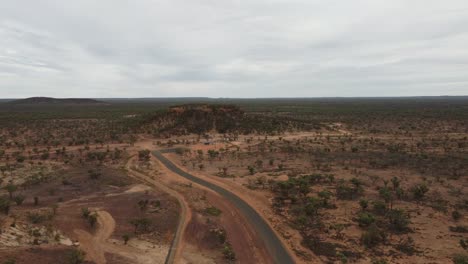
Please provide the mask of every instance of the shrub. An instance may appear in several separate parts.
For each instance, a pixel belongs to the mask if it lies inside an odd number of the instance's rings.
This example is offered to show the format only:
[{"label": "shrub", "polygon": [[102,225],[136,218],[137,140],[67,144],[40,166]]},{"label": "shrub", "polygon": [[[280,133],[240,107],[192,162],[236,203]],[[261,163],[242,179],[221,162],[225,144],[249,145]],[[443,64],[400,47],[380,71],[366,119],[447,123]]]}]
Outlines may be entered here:
[{"label": "shrub", "polygon": [[4,264],[16,264],[16,260],[12,258],[11,258],[7,259],[7,260],[2,263]]},{"label": "shrub", "polygon": [[46,220],[46,216],[39,213],[34,212],[30,212],[29,214],[28,212],[28,218],[30,222],[34,224],[38,224]]},{"label": "shrub", "polygon": [[126,234],[125,233],[122,237],[124,241],[124,244],[127,245],[127,244],[130,239],[130,235]]},{"label": "shrub", "polygon": [[138,218],[130,221],[130,222],[134,227],[134,233],[138,233],[137,232],[139,229],[143,231],[147,231],[151,224],[151,220],[147,218]]},{"label": "shrub", "polygon": [[4,213],[5,215],[9,215],[8,214],[10,210],[10,202],[9,200],[2,197],[0,197],[0,211]]},{"label": "shrub", "polygon": [[374,264],[387,264],[388,262],[384,259],[373,259],[371,263]]},{"label": "shrub", "polygon": [[387,213],[387,217],[389,221],[390,228],[395,231],[400,232],[407,231],[410,220],[409,214],[403,210],[399,209],[392,209]]},{"label": "shrub", "polygon": [[358,222],[360,227],[367,227],[374,223],[375,222],[375,218],[373,214],[366,212],[361,212],[358,216]]},{"label": "shrub", "polygon": [[77,249],[73,249],[69,254],[68,259],[68,263],[73,264],[79,264],[84,263],[86,253],[81,250]]},{"label": "shrub", "polygon": [[452,213],[452,216],[453,220],[458,221],[460,218],[461,220],[462,215],[461,214],[458,210],[454,210]]},{"label": "shrub", "polygon": [[10,183],[6,186],[5,187],[6,191],[7,190],[9,194],[9,198],[12,199],[13,197],[13,193],[17,190],[17,186],[11,183]]},{"label": "shrub", "polygon": [[452,259],[453,263],[456,264],[468,264],[468,255],[456,254],[458,255],[455,255]]},{"label": "shrub", "polygon": [[140,161],[149,161],[150,159],[150,150],[146,149],[144,150],[142,150],[138,152],[138,156]]},{"label": "shrub", "polygon": [[409,190],[412,192],[414,199],[419,201],[423,199],[425,196],[425,195],[429,190],[429,188],[424,184],[416,184]]},{"label": "shrub", "polygon": [[22,204],[25,199],[25,196],[21,195],[18,195],[13,198],[15,202],[18,206]]},{"label": "shrub", "polygon": [[370,248],[375,246],[382,242],[384,240],[384,236],[383,234],[378,228],[375,224],[371,224],[367,230],[368,231],[363,232],[362,236],[361,237],[361,243],[365,245],[366,247]]},{"label": "shrub", "polygon": [[235,253],[232,248],[228,243],[226,243],[223,249],[223,254],[225,259],[232,261],[234,261],[236,258]]},{"label": "shrub", "polygon": [[81,208],[82,216],[82,217],[87,218],[89,217],[90,213],[90,212],[89,208]]},{"label": "shrub", "polygon": [[350,181],[352,182],[353,186],[346,185],[343,181],[339,182],[336,188],[336,195],[338,199],[347,200],[351,200],[356,198],[360,195],[362,194],[363,190],[361,184],[361,183],[358,179],[354,178]]},{"label": "shrub", "polygon": [[378,215],[385,215],[385,214],[387,211],[387,207],[385,203],[381,201],[374,201],[373,204],[373,211]]},{"label": "shrub", "polygon": [[368,207],[368,200],[362,199],[359,201],[360,206],[362,210],[366,210]]},{"label": "shrub", "polygon": [[93,227],[96,225],[98,216],[96,213],[91,213],[93,214],[89,214],[89,215],[87,218],[88,222],[92,228]]},{"label": "shrub", "polygon": [[399,243],[396,245],[396,249],[408,255],[413,255],[416,251],[414,241],[411,237],[405,237],[407,238],[400,239]]},{"label": "shrub", "polygon": [[205,208],[205,212],[209,215],[214,216],[219,216],[222,212],[221,210],[213,206]]},{"label": "shrub", "polygon": [[460,239],[459,243],[462,248],[466,250],[468,249],[468,239],[462,239],[464,238]]},{"label": "shrub", "polygon": [[88,174],[90,178],[90,179],[95,180],[96,180],[101,176],[101,172],[92,170],[88,170]]},{"label": "shrub", "polygon": [[451,232],[464,233],[468,233],[468,227],[464,226],[450,226],[449,229]]}]

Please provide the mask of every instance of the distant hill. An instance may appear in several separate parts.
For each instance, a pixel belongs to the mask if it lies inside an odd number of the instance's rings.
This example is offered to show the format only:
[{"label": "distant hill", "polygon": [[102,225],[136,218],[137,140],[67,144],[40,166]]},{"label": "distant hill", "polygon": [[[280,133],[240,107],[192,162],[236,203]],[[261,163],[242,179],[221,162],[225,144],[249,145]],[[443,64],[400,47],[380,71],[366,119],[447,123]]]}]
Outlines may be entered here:
[{"label": "distant hill", "polygon": [[72,105],[70,104],[77,105],[75,104],[84,105],[105,105],[109,104],[105,102],[92,99],[80,98],[67,98],[63,99],[47,97],[30,97],[30,98],[14,100],[8,102],[8,104],[21,105],[45,105],[45,104],[49,105],[51,104],[56,105],[60,104],[65,105]]},{"label": "distant hill", "polygon": [[297,120],[287,117],[274,117],[265,115],[247,114],[236,105],[222,104],[184,104],[170,107],[167,111],[161,111],[145,116],[141,116],[139,125],[146,131],[151,131],[156,134],[170,135],[201,134],[211,132],[239,134],[260,133],[279,133],[287,131],[298,131],[319,129],[320,125],[314,123],[309,121]]}]

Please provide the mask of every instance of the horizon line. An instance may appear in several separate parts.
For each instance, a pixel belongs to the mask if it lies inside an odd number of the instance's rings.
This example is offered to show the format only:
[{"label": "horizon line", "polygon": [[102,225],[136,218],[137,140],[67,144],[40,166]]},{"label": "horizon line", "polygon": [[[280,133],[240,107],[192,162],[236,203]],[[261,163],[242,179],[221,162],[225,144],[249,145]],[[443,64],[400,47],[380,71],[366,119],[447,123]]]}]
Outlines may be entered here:
[{"label": "horizon line", "polygon": [[239,100],[246,99],[342,99],[365,98],[371,99],[376,98],[430,98],[453,97],[468,97],[468,94],[464,95],[421,95],[399,96],[328,96],[306,97],[219,97],[197,96],[179,96],[169,97],[171,96],[163,97],[62,97],[40,96],[21,97],[9,98],[0,98],[0,100],[13,100],[33,98],[42,98],[65,99],[128,99],[134,99],[132,100],[141,99],[215,99],[235,99]]}]

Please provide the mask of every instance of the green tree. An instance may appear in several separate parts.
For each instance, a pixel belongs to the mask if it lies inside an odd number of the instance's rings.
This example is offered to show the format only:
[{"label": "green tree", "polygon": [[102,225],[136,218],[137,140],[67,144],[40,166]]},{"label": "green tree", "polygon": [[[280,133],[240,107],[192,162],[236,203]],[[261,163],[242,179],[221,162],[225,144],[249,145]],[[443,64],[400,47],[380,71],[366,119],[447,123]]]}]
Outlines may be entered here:
[{"label": "green tree", "polygon": [[10,201],[11,200],[12,200],[14,192],[17,190],[17,186],[12,183],[9,183],[9,184],[5,186],[5,188],[9,194]]},{"label": "green tree", "polygon": [[124,244],[127,245],[127,244],[130,239],[130,235],[126,234],[125,233],[122,237],[124,241]]},{"label": "green tree", "polygon": [[425,197],[425,195],[429,190],[429,188],[424,184],[415,184],[411,189],[411,191],[413,194],[414,199],[420,201]]},{"label": "green tree", "polygon": [[9,200],[2,197],[0,197],[0,211],[4,213],[5,215],[9,215],[8,214],[10,210],[10,202]]},{"label": "green tree", "polygon": [[16,195],[13,199],[18,206],[22,204],[25,199],[25,196],[24,196],[20,194],[21,195]]}]

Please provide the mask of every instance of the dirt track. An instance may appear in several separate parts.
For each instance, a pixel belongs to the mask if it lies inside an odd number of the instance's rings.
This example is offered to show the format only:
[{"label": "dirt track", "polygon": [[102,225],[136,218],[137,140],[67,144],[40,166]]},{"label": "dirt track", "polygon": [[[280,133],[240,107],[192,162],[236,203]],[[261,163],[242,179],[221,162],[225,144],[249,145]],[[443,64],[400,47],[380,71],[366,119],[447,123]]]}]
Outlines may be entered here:
[{"label": "dirt track", "polygon": [[137,178],[137,179],[155,186],[165,192],[169,194],[178,200],[181,210],[179,219],[179,223],[167,256],[165,262],[166,264],[173,263],[179,263],[181,256],[181,249],[182,237],[185,230],[191,217],[191,212],[190,212],[188,203],[185,201],[184,197],[175,191],[163,184],[150,178],[146,175],[137,171],[133,170],[130,165],[132,160],[136,157],[132,157],[126,164],[126,168],[130,176]]},{"label": "dirt track", "polygon": [[265,244],[268,251],[274,263],[295,263],[280,240],[274,232],[261,216],[249,205],[244,201],[234,194],[219,186],[196,177],[182,170],[169,160],[159,151],[154,151],[153,154],[163,164],[172,171],[185,178],[218,193],[237,207],[247,219],[252,226],[254,227]]},{"label": "dirt track", "polygon": [[105,254],[105,250],[104,248],[108,238],[111,236],[115,228],[115,221],[109,213],[105,211],[98,211],[98,228],[94,236],[87,232],[83,230],[75,230],[75,233],[78,235],[81,246],[86,253],[88,258],[94,261],[98,264],[102,264],[106,263]]}]

